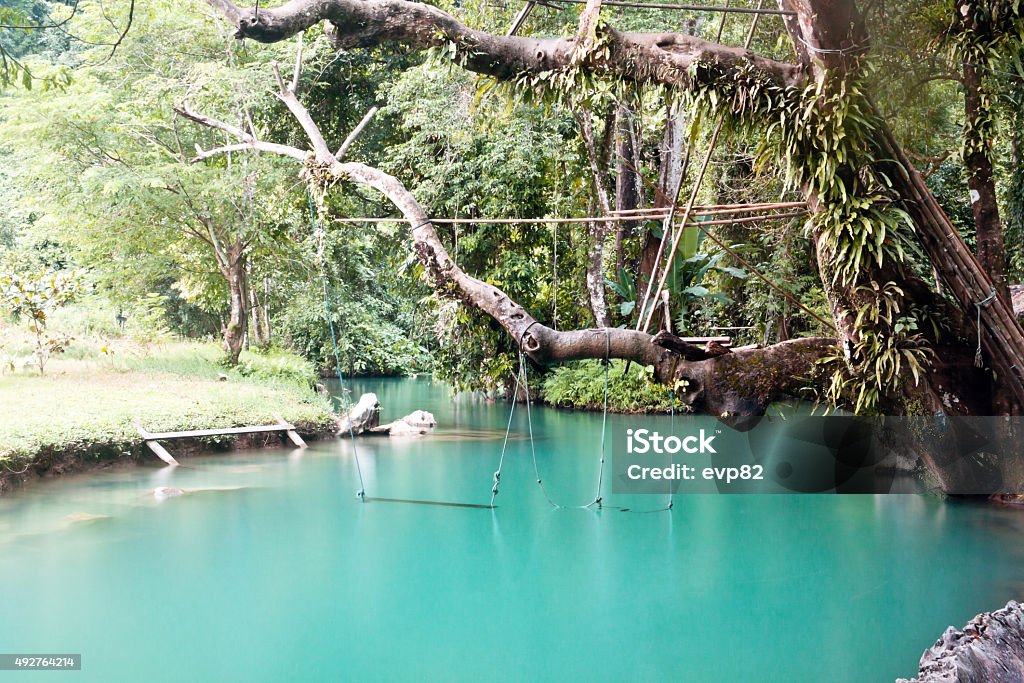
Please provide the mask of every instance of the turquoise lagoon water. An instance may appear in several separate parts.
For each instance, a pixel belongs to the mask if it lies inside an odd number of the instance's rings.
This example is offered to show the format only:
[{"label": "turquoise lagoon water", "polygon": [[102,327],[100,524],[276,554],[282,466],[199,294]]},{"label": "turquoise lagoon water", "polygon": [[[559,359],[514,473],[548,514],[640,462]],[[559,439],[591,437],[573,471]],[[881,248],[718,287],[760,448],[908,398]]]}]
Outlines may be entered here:
[{"label": "turquoise lagoon water", "polygon": [[[284,448],[189,459],[190,468],[141,467],[54,480],[0,499],[0,652],[82,653],[83,671],[40,674],[0,672],[0,680],[155,681],[781,681],[889,681],[915,672],[919,655],[945,628],[1024,596],[1024,514],[992,507],[945,503],[924,496],[678,496],[672,513],[641,514],[550,509],[534,482],[523,414],[517,412],[497,510],[359,500],[351,445],[346,441],[317,442],[304,452]],[[442,425],[435,435],[416,441],[375,440],[359,442],[369,496],[486,504],[508,414],[506,405],[449,398],[445,389],[424,380],[362,381],[356,389],[377,391],[387,419],[421,408],[433,411]],[[592,492],[601,416],[539,409],[534,415],[541,468],[554,497],[584,503]],[[659,507],[658,497],[608,497],[608,502],[640,509]],[[159,503],[150,492],[157,486],[179,486],[196,492]]]}]

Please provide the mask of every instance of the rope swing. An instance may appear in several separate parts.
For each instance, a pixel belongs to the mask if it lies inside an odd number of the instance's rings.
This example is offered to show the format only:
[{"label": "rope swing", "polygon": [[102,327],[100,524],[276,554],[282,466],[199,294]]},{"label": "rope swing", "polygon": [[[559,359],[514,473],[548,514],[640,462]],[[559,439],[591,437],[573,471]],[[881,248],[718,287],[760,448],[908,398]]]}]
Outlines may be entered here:
[{"label": "rope swing", "polygon": [[[329,326],[337,372],[341,391],[341,406],[344,413],[348,415],[349,410],[343,373],[340,361],[340,354],[330,304],[330,300],[328,292],[328,280],[324,264],[324,232],[317,219],[311,192],[307,186],[307,195],[312,229],[317,240],[317,259],[321,280],[325,312]],[[349,432],[359,483],[359,489],[356,495],[361,501],[365,502],[365,487],[362,470],[351,419],[348,419]]]},{"label": "rope swing", "polygon": [[[588,503],[575,505],[559,503],[549,493],[540,472],[532,424],[532,402],[529,389],[527,364],[524,343],[527,333],[539,321],[533,321],[524,331],[520,338],[518,354],[519,358],[513,393],[513,399],[497,470],[494,472],[490,505],[493,509],[495,499],[499,492],[503,465],[507,450],[519,390],[521,386],[526,394],[526,407],[528,434],[531,453],[531,460],[536,482],[548,504],[555,509],[613,509],[623,512],[648,513],[670,511],[674,505],[673,494],[670,489],[667,507],[650,510],[631,510],[630,508],[605,505],[603,499],[604,479],[607,455],[607,422],[610,390],[609,379],[610,361],[610,328],[603,328],[606,339],[606,354],[602,362],[604,366],[603,391],[603,404],[600,445],[598,452],[597,480],[594,496]],[[674,432],[675,416],[674,393],[672,393],[671,428]]]},{"label": "rope swing", "polygon": [[[606,343],[606,356],[604,360],[604,375],[603,408],[597,482],[594,497],[589,503],[577,505],[567,505],[556,502],[547,491],[540,473],[536,452],[535,441],[532,426],[532,412],[524,342],[529,329],[539,322],[533,321],[521,335],[519,346],[519,368],[516,380],[516,394],[513,398],[513,413],[520,383],[523,387],[526,395],[526,407],[528,431],[531,451],[531,458],[536,482],[548,503],[555,509],[589,509],[596,506],[599,510],[602,506],[602,492],[605,466],[607,422],[609,390],[610,330],[605,327]],[[495,483],[494,496],[497,492],[497,484],[500,478],[500,464],[499,471],[495,473]],[[510,432],[512,419],[510,411],[509,430]],[[503,459],[505,451],[504,445],[501,453]],[[508,443],[508,431],[504,442]]]},{"label": "rope swing", "polygon": [[997,290],[993,287],[989,296],[975,304],[977,312],[977,345],[974,363],[975,368],[981,368],[984,366],[983,359],[982,334],[982,309],[988,307],[996,298],[997,294]]}]

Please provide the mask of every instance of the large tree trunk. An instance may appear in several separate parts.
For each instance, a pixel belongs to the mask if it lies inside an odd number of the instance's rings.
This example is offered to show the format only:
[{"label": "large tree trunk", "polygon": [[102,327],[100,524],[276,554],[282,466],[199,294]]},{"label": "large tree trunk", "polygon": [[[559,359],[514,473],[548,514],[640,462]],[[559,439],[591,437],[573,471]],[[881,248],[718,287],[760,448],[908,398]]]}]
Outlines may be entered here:
[{"label": "large tree trunk", "polygon": [[249,332],[254,343],[260,348],[268,348],[271,342],[271,325],[269,308],[270,286],[269,278],[264,277],[262,283],[262,287],[253,285],[250,289],[251,294],[250,299],[251,321]]},{"label": "large tree trunk", "polygon": [[228,361],[232,364],[237,363],[245,341],[248,329],[248,297],[249,293],[246,274],[246,264],[243,245],[236,243],[228,247],[227,252],[228,262],[222,272],[228,283],[230,296],[230,314],[228,322],[224,329],[224,346]]},{"label": "large tree trunk", "polygon": [[[920,392],[927,398],[925,404],[930,410],[957,413],[985,414],[991,411],[991,399],[980,402],[976,384],[970,388],[942,383],[942,379],[961,375],[968,371],[951,368],[952,364],[962,364],[970,347],[965,345],[974,331],[970,322],[976,304],[987,299],[994,287],[983,268],[971,254],[888,129],[879,117],[877,168],[893,181],[894,187],[912,218],[919,238],[933,264],[958,302],[962,313],[952,316],[959,322],[943,315],[950,328],[940,339],[931,339],[938,352],[936,372],[928,375]],[[853,3],[836,0],[780,0],[780,7],[797,12],[785,22],[793,37],[796,51],[816,78],[833,79],[856,67],[869,42],[861,19]],[[1003,299],[989,302],[982,311],[986,357],[999,378],[995,393],[1003,402],[1002,411],[1018,411],[1024,402],[1024,336]],[[862,301],[859,293],[829,286],[831,267],[826,262],[829,255],[821,253],[821,240],[817,239],[824,283],[838,329],[847,340],[856,341],[856,330],[850,315]],[[946,308],[940,298],[905,272],[881,273],[880,282],[893,281],[903,286],[917,303]]]},{"label": "large tree trunk", "polygon": [[272,330],[270,308],[270,278],[265,277],[263,283],[263,297],[261,306],[262,314],[260,337],[264,346],[269,346],[272,341]]},{"label": "large tree trunk", "polygon": [[992,114],[984,111],[985,107],[982,96],[982,78],[977,65],[965,61],[963,67],[963,83],[965,94],[966,135],[964,162],[968,175],[968,184],[973,215],[976,229],[977,251],[978,259],[992,281],[998,293],[1007,302],[1011,301],[1006,278],[1006,260],[1003,230],[998,207],[992,160],[987,152],[988,144],[978,126],[971,123]]},{"label": "large tree trunk", "polygon": [[[634,169],[639,169],[639,151],[637,147],[637,135],[634,111],[623,103],[616,107],[615,118],[615,211],[630,211],[638,208],[640,204],[640,179]],[[616,223],[615,244],[615,266],[617,272],[625,268],[625,239],[631,236],[639,224],[635,220]]]},{"label": "large tree trunk", "polygon": [[[610,325],[605,287],[604,264],[604,250],[608,227],[608,222],[598,220],[589,223],[590,245],[586,271],[586,280],[591,309],[597,327],[606,327]],[[592,202],[590,214],[594,215],[593,204],[596,203],[600,209],[600,217],[607,218],[611,215],[610,205],[601,162],[602,156],[598,153],[591,116],[589,110],[583,110],[577,117],[589,164],[596,202]]]},{"label": "large tree trunk", "polygon": [[[665,127],[659,149],[659,172],[654,201],[654,208],[665,208],[674,205],[686,173],[689,157],[689,147],[684,144],[686,137],[686,117],[681,107],[677,111],[670,105],[668,109]],[[668,237],[664,235],[660,237],[651,231],[647,231],[641,253],[637,283],[638,296],[637,313],[641,321],[646,314],[640,309],[644,293],[657,284],[657,274],[654,283],[650,282],[655,269],[659,266],[659,253],[662,261],[668,256],[662,252],[662,245]],[[657,308],[651,319],[652,329],[663,329],[666,325],[662,306]],[[661,300],[661,293],[651,291],[647,304],[647,310]],[[666,220],[661,229],[666,232],[672,229]]]}]

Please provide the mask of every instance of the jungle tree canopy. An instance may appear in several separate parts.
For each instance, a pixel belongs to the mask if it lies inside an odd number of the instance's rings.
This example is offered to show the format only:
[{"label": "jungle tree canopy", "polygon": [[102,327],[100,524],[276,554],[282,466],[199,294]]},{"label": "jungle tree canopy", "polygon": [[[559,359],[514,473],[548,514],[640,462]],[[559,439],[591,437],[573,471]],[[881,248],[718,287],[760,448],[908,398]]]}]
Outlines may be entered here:
[{"label": "jungle tree canopy", "polygon": [[[421,368],[429,345],[436,373],[460,388],[499,388],[521,349],[538,365],[610,356],[636,361],[693,409],[740,419],[759,416],[776,397],[798,394],[845,404],[862,413],[965,414],[1020,413],[1022,334],[1007,304],[1003,282],[1020,271],[1021,172],[1005,172],[1020,155],[1017,118],[1022,91],[1020,7],[1006,2],[849,3],[813,0],[781,1],[756,21],[756,0],[731,3],[740,15],[642,10],[592,2],[560,11],[538,7],[514,36],[506,31],[518,7],[480,3],[326,0],[247,9],[217,0],[199,3],[156,0],[142,8],[118,52],[81,46],[59,55],[74,67],[67,87],[3,95],[4,187],[17,187],[21,199],[4,191],[0,242],[11,246],[31,232],[75,245],[63,258],[91,267],[113,296],[167,287],[220,321],[225,341],[276,339],[333,366],[318,271],[323,264],[343,354],[355,372]],[[749,222],[716,219],[716,208],[696,212],[678,233],[669,219],[616,220],[612,213],[659,210],[697,195],[717,208],[777,201],[800,213]],[[728,350],[685,343],[683,334],[713,334],[714,326],[739,326],[743,348]],[[112,27],[90,6],[75,19],[76,36],[110,43]],[[236,276],[222,273],[214,247],[242,234]],[[373,105],[381,109],[344,156],[335,151]],[[407,222],[360,226],[358,216],[395,215]],[[487,217],[535,219],[531,225],[495,225]],[[203,219],[221,223],[213,240]],[[311,222],[306,187],[317,205]]]},{"label": "jungle tree canopy", "polygon": [[[803,191],[813,211],[811,231],[819,269],[839,340],[802,340],[700,360],[644,334],[627,330],[559,332],[541,325],[497,288],[466,275],[451,261],[421,207],[396,179],[364,166],[335,159],[301,106],[291,108],[314,143],[310,163],[335,177],[372,185],[397,204],[413,226],[419,255],[435,286],[494,316],[536,362],[611,355],[654,365],[660,381],[686,384],[689,403],[717,414],[758,414],[781,392],[793,390],[794,377],[812,385],[823,361],[830,360],[832,396],[852,395],[859,410],[891,410],[911,397],[930,412],[985,413],[994,410],[1018,412],[1024,401],[1024,336],[1004,297],[992,296],[1003,273],[986,273],[958,234],[895,139],[872,99],[871,41],[854,3],[835,0],[779,0],[796,58],[791,64],[676,32],[621,32],[600,20],[601,2],[591,0],[582,11],[578,34],[563,39],[492,34],[469,27],[437,7],[400,0],[293,0],[278,8],[240,8],[226,0],[208,0],[237,27],[236,37],[271,43],[282,41],[320,23],[336,49],[368,48],[391,43],[442,50],[460,67],[554,98],[583,101],[586,89],[604,81],[621,91],[651,85],[685,92],[711,114],[727,118],[735,129],[757,129],[791,185]],[[956,9],[1001,35],[1020,37],[1020,3],[966,2]],[[908,240],[921,244],[950,297],[944,297],[912,268],[904,247]],[[971,367],[971,318],[980,309],[988,372],[978,391],[981,372]],[[306,158],[304,148],[291,154]]]}]

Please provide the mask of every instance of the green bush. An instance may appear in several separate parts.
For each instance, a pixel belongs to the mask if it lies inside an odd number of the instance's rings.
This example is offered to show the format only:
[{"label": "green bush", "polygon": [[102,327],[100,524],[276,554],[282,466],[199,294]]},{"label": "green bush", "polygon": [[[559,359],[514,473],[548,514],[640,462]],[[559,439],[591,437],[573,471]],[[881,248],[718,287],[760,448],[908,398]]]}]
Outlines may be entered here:
[{"label": "green bush", "polygon": [[[403,312],[381,302],[367,299],[357,302],[345,296],[335,294],[331,311],[335,326],[341,366],[344,373],[359,375],[397,375],[431,371],[432,364],[429,352],[419,343],[410,337],[409,329],[414,325]],[[286,345],[314,364],[315,369],[324,374],[332,376],[337,372],[330,330],[322,300],[314,293],[297,296],[295,301],[276,321]]]},{"label": "green bush", "polygon": [[238,364],[234,369],[242,376],[271,381],[283,381],[313,388],[317,381],[317,374],[311,363],[291,353],[277,349],[271,349],[264,351],[251,351],[242,355]]},{"label": "green bush", "polygon": [[[652,368],[638,365],[616,360],[611,362],[608,374],[608,399],[609,409],[615,412],[670,412],[672,405],[672,399],[668,388],[654,381]],[[555,369],[546,376],[541,387],[542,398],[548,403],[556,406],[595,410],[602,408],[604,401],[604,365],[599,361],[590,360],[571,363]],[[675,410],[681,410],[678,402]]]}]

